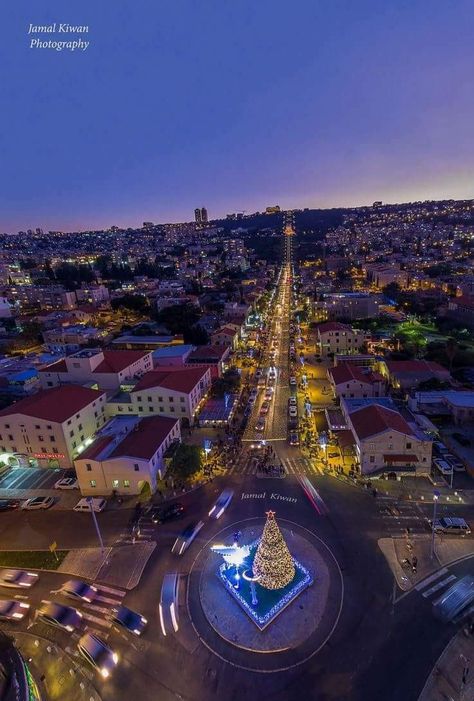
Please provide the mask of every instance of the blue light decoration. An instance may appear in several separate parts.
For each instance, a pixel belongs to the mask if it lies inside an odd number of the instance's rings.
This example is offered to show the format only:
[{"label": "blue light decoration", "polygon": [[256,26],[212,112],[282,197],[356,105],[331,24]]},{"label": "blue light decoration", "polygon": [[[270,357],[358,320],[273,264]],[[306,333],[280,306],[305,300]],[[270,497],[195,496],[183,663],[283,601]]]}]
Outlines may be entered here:
[{"label": "blue light decoration", "polygon": [[[278,601],[266,612],[259,611],[259,607],[262,608],[260,599],[256,604],[251,603],[254,596],[249,601],[243,594],[241,588],[241,578],[238,571],[231,574],[229,570],[229,565],[226,561],[220,565],[218,571],[218,576],[227,590],[234,598],[257,627],[262,631],[293,601],[309,586],[313,583],[313,578],[307,568],[293,558],[296,573],[293,586],[288,585]],[[259,539],[244,547],[248,550],[248,556],[252,556],[255,552],[259,543]],[[239,563],[242,568],[246,560],[240,560]],[[217,546],[214,551],[218,553],[222,546]]]}]

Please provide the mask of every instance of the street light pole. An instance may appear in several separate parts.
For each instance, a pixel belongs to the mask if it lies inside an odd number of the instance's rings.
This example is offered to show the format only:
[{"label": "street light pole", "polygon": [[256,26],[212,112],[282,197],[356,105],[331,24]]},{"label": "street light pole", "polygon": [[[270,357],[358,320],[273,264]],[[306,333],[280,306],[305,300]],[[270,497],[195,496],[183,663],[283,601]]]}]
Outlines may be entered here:
[{"label": "street light pole", "polygon": [[433,509],[432,528],[431,549],[430,556],[432,560],[434,556],[435,534],[435,525],[436,515],[437,503],[440,495],[440,491],[434,490],[433,495]]},{"label": "street light pole", "polygon": [[100,544],[102,555],[104,551],[104,545],[99,527],[95,512],[93,508],[93,497],[88,496],[90,497],[86,497],[95,527]]}]

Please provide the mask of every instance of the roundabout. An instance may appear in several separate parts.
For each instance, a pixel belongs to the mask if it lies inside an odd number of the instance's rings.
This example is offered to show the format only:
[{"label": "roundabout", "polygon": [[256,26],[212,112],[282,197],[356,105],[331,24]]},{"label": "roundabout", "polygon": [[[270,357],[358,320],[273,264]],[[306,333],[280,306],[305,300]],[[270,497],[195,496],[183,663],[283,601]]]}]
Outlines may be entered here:
[{"label": "roundabout", "polygon": [[[268,512],[267,517],[252,518],[237,522],[222,530],[204,546],[194,561],[189,576],[187,597],[188,611],[193,626],[200,639],[215,655],[232,665],[253,671],[270,673],[289,669],[302,664],[312,657],[326,644],[336,627],[342,607],[344,586],[341,571],[335,558],[325,542],[308,530],[291,521],[280,519],[277,526],[272,512]],[[266,541],[273,535],[278,554],[275,558]],[[264,579],[266,586],[260,585]]]}]

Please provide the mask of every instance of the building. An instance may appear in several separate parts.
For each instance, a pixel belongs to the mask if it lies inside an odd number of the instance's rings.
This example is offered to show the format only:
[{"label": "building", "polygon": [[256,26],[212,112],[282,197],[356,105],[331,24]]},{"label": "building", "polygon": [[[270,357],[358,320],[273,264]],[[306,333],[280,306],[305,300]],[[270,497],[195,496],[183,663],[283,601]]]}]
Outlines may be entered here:
[{"label": "building", "polygon": [[171,366],[149,372],[128,392],[119,392],[107,402],[107,416],[143,415],[159,415],[172,417],[185,420],[188,425],[193,424],[195,415],[207,393],[211,384],[211,372],[209,368]]},{"label": "building", "polygon": [[183,345],[169,346],[158,348],[152,352],[153,364],[154,368],[174,366],[184,367],[187,359],[194,349],[194,346],[186,344]]},{"label": "building", "polygon": [[158,480],[164,477],[166,470],[165,455],[171,443],[179,443],[181,438],[179,419],[152,416],[144,418],[132,417],[118,417],[112,420],[100,433],[93,442],[75,462],[75,466],[80,489],[83,495],[106,496],[113,493],[135,495],[139,494],[147,485],[152,493],[156,490]]},{"label": "building", "polygon": [[335,397],[344,398],[357,398],[378,397],[386,395],[385,388],[386,382],[383,376],[379,373],[372,371],[370,368],[356,365],[341,363],[334,367],[328,369],[328,377]]},{"label": "building", "polygon": [[9,301],[24,310],[52,310],[73,309],[76,305],[76,297],[75,292],[66,291],[61,285],[52,285],[44,286],[20,284],[10,286],[7,290],[6,295]]},{"label": "building", "polygon": [[443,417],[450,416],[456,425],[470,424],[474,423],[474,391],[462,390],[446,390],[442,391],[415,392],[413,396],[408,399],[408,404],[411,409],[432,416]]},{"label": "building", "polygon": [[369,336],[366,332],[358,329],[354,329],[348,325],[332,321],[319,324],[317,328],[317,343],[319,347],[319,351],[322,356],[326,357],[330,354],[346,354],[359,353],[362,349]]},{"label": "building", "polygon": [[374,264],[367,265],[366,269],[367,279],[379,289],[382,289],[389,284],[396,283],[403,289],[407,288],[408,282],[408,272],[404,270],[401,270],[399,265]]},{"label": "building", "polygon": [[209,368],[211,372],[211,379],[221,377],[226,368],[226,363],[230,355],[231,350],[230,346],[222,346],[207,345],[200,346],[189,355],[186,362],[187,365],[200,367]]},{"label": "building", "polygon": [[404,360],[398,361],[384,360],[379,363],[378,367],[381,374],[386,377],[393,388],[407,391],[415,388],[422,382],[433,380],[437,380],[441,382],[450,382],[451,378],[450,371],[435,362],[423,360]]},{"label": "building", "polygon": [[0,296],[0,318],[4,319],[7,318],[11,318],[12,316],[12,308],[7,298],[2,296]]},{"label": "building", "polygon": [[239,327],[232,324],[228,324],[221,327],[211,334],[211,341],[214,346],[229,346],[232,350],[236,350],[239,342]]},{"label": "building", "polygon": [[140,377],[153,368],[152,353],[149,351],[138,351],[85,349],[45,367],[40,370],[40,379],[42,387],[46,388],[53,387],[63,384],[91,384],[103,390],[118,390],[123,383]]},{"label": "building", "polygon": [[464,295],[463,296],[450,299],[448,303],[448,308],[446,316],[451,319],[465,325],[471,329],[474,329],[474,296]]},{"label": "building", "polygon": [[195,216],[195,223],[198,224],[206,224],[208,221],[208,213],[206,207],[201,207],[203,208],[196,208],[194,212]]},{"label": "building", "polygon": [[325,293],[316,297],[313,307],[313,312],[316,320],[330,320],[345,319],[352,320],[368,318],[379,316],[381,312],[380,307],[383,303],[382,296],[378,294],[365,293],[361,292],[343,292],[339,293]]},{"label": "building", "polygon": [[153,351],[157,349],[183,344],[183,335],[170,336],[159,335],[141,336],[123,335],[113,340],[111,344],[113,349]]},{"label": "building", "polygon": [[20,400],[14,404],[0,411],[0,459],[4,464],[72,468],[74,459],[91,443],[95,434],[106,422],[105,412],[106,396],[103,392],[75,385],[64,385],[48,390],[42,390],[36,394]]},{"label": "building", "polygon": [[375,403],[364,406],[348,414],[346,406],[342,403],[348,425],[353,435],[358,465],[361,475],[367,475],[406,471],[415,473],[420,472],[429,473],[431,469],[432,442],[415,423],[411,424],[396,410]]}]

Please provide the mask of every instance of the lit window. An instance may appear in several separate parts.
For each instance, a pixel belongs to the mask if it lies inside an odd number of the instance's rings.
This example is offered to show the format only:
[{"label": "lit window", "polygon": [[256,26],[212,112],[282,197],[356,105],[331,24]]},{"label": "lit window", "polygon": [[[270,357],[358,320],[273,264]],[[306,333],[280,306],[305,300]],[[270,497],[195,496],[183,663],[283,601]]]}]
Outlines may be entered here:
[{"label": "lit window", "polygon": [[123,487],[126,488],[130,487],[130,481],[128,480],[123,480]]},{"label": "lit window", "polygon": [[118,488],[119,486],[119,481],[118,479],[114,479],[112,482],[113,489],[114,488]]},{"label": "lit window", "polygon": [[95,488],[96,486],[96,480],[90,480],[90,487]]}]

